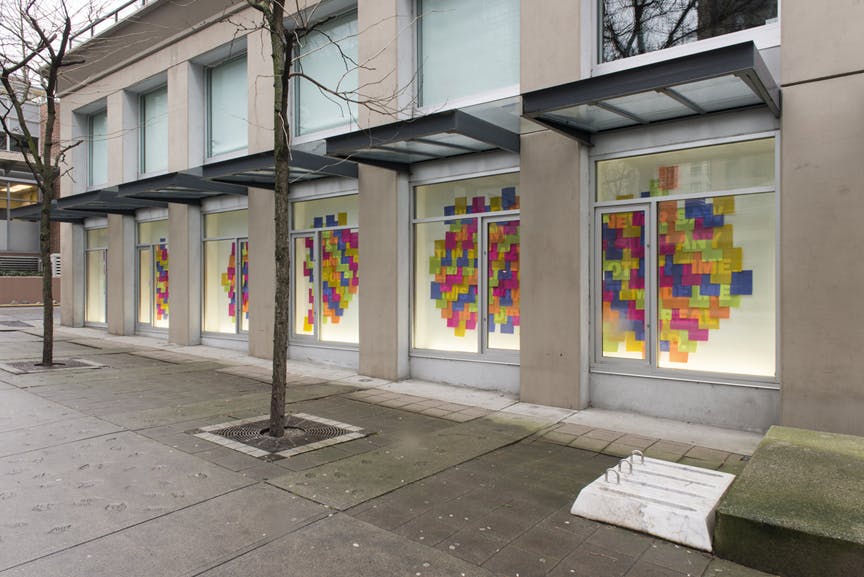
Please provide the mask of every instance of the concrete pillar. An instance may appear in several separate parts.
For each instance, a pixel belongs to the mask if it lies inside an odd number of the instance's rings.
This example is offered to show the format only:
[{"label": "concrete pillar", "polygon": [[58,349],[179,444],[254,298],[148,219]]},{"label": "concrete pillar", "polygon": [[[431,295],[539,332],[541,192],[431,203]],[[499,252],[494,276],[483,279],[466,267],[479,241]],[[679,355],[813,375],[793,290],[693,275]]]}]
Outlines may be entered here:
[{"label": "concrete pillar", "polygon": [[781,423],[787,425],[864,436],[864,389],[861,385],[864,371],[864,310],[860,305],[864,271],[858,264],[864,233],[859,217],[864,211],[864,165],[860,160],[860,151],[864,146],[864,108],[864,79],[859,56],[864,46],[858,24],[864,17],[864,4],[851,0],[837,0],[812,11],[803,3],[782,3],[783,64],[782,77],[783,103],[781,161],[781,278],[780,329]]},{"label": "concrete pillar", "polygon": [[119,335],[132,335],[135,331],[135,306],[136,302],[135,291],[135,222],[132,216],[108,215],[108,250],[106,278],[107,322],[109,333]]},{"label": "concrete pillar", "polygon": [[269,31],[261,29],[254,31],[247,35],[247,77],[249,86],[248,99],[248,150],[249,154],[272,150],[274,145],[273,124],[273,106],[274,98],[273,75],[270,38]]},{"label": "concrete pillar", "polygon": [[182,345],[200,345],[201,333],[201,302],[202,256],[201,216],[200,207],[193,205],[169,203],[169,305],[170,309],[168,339],[170,343]]},{"label": "concrete pillar", "polygon": [[359,372],[365,375],[393,380],[408,377],[409,317],[409,189],[407,175],[374,167],[361,165],[359,178],[360,266],[360,349]]},{"label": "concrete pillar", "polygon": [[389,123],[396,120],[402,101],[399,94],[400,60],[410,59],[414,52],[406,53],[399,49],[406,45],[401,39],[412,37],[410,33],[410,23],[406,25],[403,17],[408,9],[405,0],[378,0],[374,2],[358,2],[358,52],[360,67],[358,71],[361,98],[376,102],[374,111],[361,105],[358,110],[358,125],[363,128]]},{"label": "concrete pillar", "polygon": [[521,0],[520,7],[520,89],[523,93],[581,79],[582,67],[579,56],[582,52],[580,29],[580,7],[586,3],[572,0],[544,0],[540,6],[535,0]]},{"label": "concrete pillar", "polygon": [[272,358],[273,350],[273,335],[275,312],[274,302],[275,296],[275,226],[274,222],[275,204],[273,192],[265,189],[248,188],[249,245],[249,268],[250,272],[249,291],[249,355],[262,358]]},{"label": "concrete pillar", "polygon": [[584,341],[582,325],[589,320],[582,315],[582,304],[588,286],[581,273],[581,241],[583,220],[580,208],[580,144],[548,130],[522,136],[520,185],[521,207],[521,236],[520,257],[521,307],[520,396],[522,401],[570,408],[585,407],[587,383],[582,383],[582,352]]},{"label": "concrete pillar", "polygon": [[76,224],[60,223],[61,265],[62,269],[61,280],[61,322],[63,326],[80,327],[84,324],[85,273],[84,250],[85,239],[83,226]]},{"label": "concrete pillar", "polygon": [[168,170],[177,171],[188,168],[190,134],[189,129],[190,111],[188,105],[190,74],[190,65],[187,61],[171,67],[167,71],[167,108],[169,121],[168,126]]}]

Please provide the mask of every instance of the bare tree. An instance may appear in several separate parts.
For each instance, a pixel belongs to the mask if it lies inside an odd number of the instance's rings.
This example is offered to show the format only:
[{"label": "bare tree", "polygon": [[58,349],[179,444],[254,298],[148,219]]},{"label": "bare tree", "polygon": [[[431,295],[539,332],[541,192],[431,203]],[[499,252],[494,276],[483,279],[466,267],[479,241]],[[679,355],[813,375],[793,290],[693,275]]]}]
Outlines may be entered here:
[{"label": "bare tree", "polygon": [[[40,255],[42,270],[43,331],[42,366],[53,366],[53,301],[50,259],[51,242],[50,207],[55,196],[60,175],[59,165],[70,146],[64,146],[56,140],[57,104],[57,85],[61,69],[73,63],[67,56],[74,36],[73,17],[82,15],[81,11],[71,15],[64,2],[55,3],[33,0],[0,0],[0,79],[4,93],[0,98],[0,124],[7,134],[15,133],[26,164],[34,178],[41,197],[40,228]],[[44,106],[41,134],[33,134],[26,121],[25,108],[32,103]],[[92,6],[85,8],[91,14]]]},{"label": "bare tree", "polygon": [[324,34],[328,46],[336,47],[345,66],[346,75],[351,71],[366,67],[368,63],[358,62],[342,50],[337,39],[329,37],[320,27],[330,19],[318,17],[321,2],[303,2],[292,0],[287,11],[285,0],[247,0],[250,6],[260,12],[263,18],[262,26],[269,32],[271,43],[274,86],[274,145],[275,179],[275,263],[276,275],[272,386],[269,431],[270,436],[279,437],[284,436],[286,382],[290,300],[289,287],[290,264],[289,259],[289,201],[291,148],[291,134],[288,101],[293,78],[303,78],[333,100],[347,104],[352,103],[381,114],[395,116],[401,111],[396,103],[399,93],[380,98],[363,96],[364,85],[354,91],[339,83],[335,86],[328,85],[304,72],[300,61],[293,50],[312,34]]}]

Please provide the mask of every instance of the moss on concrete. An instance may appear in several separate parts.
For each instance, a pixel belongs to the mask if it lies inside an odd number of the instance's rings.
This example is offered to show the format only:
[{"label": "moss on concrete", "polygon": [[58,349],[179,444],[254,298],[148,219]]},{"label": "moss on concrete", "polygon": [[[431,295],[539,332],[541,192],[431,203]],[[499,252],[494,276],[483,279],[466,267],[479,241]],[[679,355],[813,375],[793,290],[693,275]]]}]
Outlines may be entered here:
[{"label": "moss on concrete", "polygon": [[792,577],[804,576],[823,577],[856,575],[864,569],[864,438],[773,426],[755,452],[750,462],[727,493],[718,508],[714,550],[721,556],[746,565]]}]

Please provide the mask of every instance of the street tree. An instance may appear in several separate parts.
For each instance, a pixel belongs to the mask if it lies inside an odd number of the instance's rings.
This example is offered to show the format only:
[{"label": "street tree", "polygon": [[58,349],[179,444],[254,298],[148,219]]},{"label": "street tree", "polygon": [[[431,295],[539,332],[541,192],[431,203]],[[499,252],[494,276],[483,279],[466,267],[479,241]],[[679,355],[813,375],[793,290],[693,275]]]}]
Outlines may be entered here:
[{"label": "street tree", "polygon": [[[57,190],[60,174],[59,166],[70,147],[58,141],[56,127],[58,117],[57,96],[58,80],[63,67],[76,63],[69,55],[79,22],[92,22],[95,13],[93,4],[82,5],[71,13],[65,2],[56,2],[32,0],[0,0],[0,81],[3,91],[0,97],[0,125],[6,134],[14,135],[27,167],[35,180],[41,200],[40,223],[40,257],[42,273],[43,331],[42,366],[53,366],[53,301],[50,259],[51,242],[50,209]],[[26,120],[26,108],[33,104],[43,107],[41,134],[32,132]]]},{"label": "street tree", "polygon": [[275,437],[283,437],[285,428],[285,403],[290,300],[289,287],[290,264],[289,259],[289,202],[291,147],[291,132],[289,112],[289,94],[296,78],[308,81],[333,101],[360,106],[377,113],[395,117],[401,111],[397,103],[399,94],[392,94],[382,98],[364,95],[364,86],[355,89],[347,82],[327,83],[304,72],[302,66],[302,57],[298,57],[295,47],[300,46],[314,34],[324,34],[326,45],[336,48],[345,70],[344,79],[353,71],[370,66],[368,62],[359,62],[340,48],[339,39],[327,36],[320,28],[330,19],[320,17],[320,8],[324,1],[247,0],[248,4],[260,13],[262,18],[261,26],[269,32],[271,48],[274,91],[274,159],[275,175],[274,190],[275,212],[275,312],[273,342],[273,363],[269,434]]}]

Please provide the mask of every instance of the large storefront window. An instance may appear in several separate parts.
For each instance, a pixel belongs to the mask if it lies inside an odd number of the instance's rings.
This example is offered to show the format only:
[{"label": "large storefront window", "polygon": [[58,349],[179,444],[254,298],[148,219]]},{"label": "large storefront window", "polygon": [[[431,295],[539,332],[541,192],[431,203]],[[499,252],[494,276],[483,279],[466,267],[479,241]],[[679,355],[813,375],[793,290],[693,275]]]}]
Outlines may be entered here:
[{"label": "large storefront window", "polygon": [[248,210],[231,211],[204,215],[204,290],[203,331],[210,332],[234,334],[248,331],[249,315],[249,279]]},{"label": "large storefront window", "polygon": [[107,228],[85,230],[85,323],[105,324],[106,320],[106,280],[108,239]]},{"label": "large storefront window", "polygon": [[157,328],[167,328],[169,323],[169,267],[168,244],[168,220],[158,220],[138,223],[137,258],[137,297],[138,301],[137,324]]},{"label": "large storefront window", "polygon": [[757,27],[776,22],[778,14],[778,0],[660,0],[656,1],[610,0],[601,0],[599,4],[602,13],[601,60],[607,62]]},{"label": "large storefront window", "polygon": [[293,337],[299,341],[306,340],[357,344],[359,340],[359,253],[358,198],[355,194],[314,200],[294,202],[291,234],[293,294]]},{"label": "large storefront window", "polygon": [[636,363],[647,367],[771,377],[775,376],[776,306],[774,139],[766,139],[597,162],[597,234],[598,298],[594,298],[599,318],[598,362]]},{"label": "large storefront window", "polygon": [[518,172],[459,181],[417,186],[415,190],[414,331],[414,349],[476,353],[492,349],[518,350],[520,329],[519,238],[519,219]]},{"label": "large storefront window", "polygon": [[454,100],[517,86],[519,82],[520,43],[520,4],[518,0],[499,0],[493,3],[486,0],[423,0],[418,2],[419,24],[418,68],[420,81],[419,100],[423,107],[446,105]]}]

